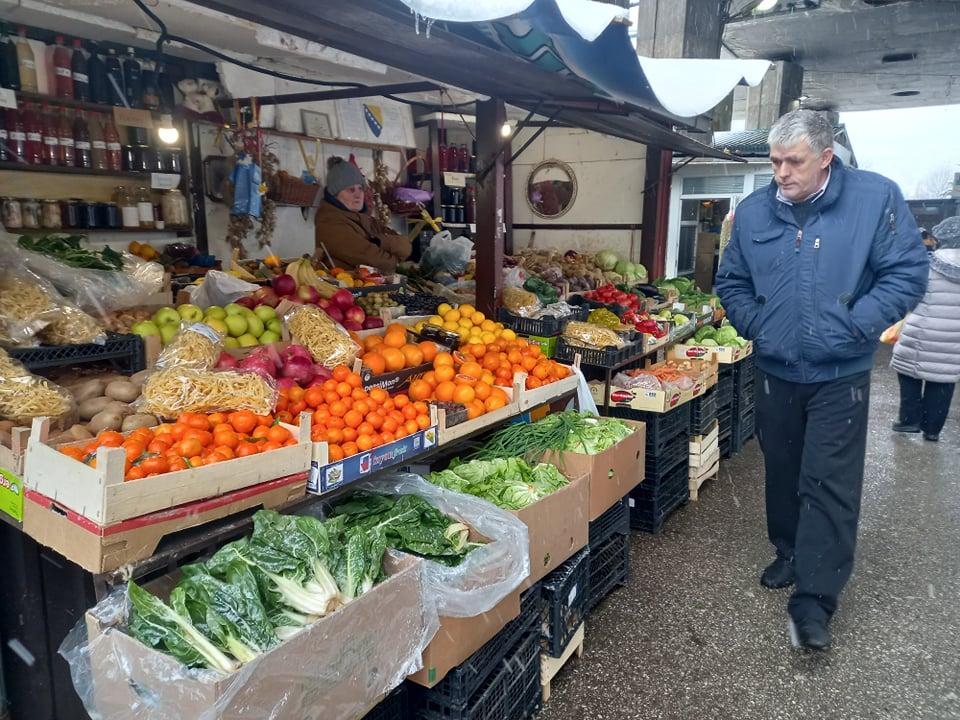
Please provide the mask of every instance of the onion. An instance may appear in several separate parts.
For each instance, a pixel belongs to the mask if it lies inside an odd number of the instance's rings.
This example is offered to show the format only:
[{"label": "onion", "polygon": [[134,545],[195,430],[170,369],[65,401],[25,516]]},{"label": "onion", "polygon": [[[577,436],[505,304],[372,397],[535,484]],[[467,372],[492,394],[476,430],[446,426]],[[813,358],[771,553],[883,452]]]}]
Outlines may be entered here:
[{"label": "onion", "polygon": [[313,358],[309,350],[304,346],[296,344],[292,344],[283,349],[283,350],[279,355],[280,361],[278,364],[282,365],[289,361],[290,358],[295,357],[302,357],[312,362]]},{"label": "onion", "polygon": [[280,296],[296,294],[297,286],[296,280],[290,274],[281,274],[272,279],[271,285],[276,294]]},{"label": "onion", "polygon": [[331,318],[337,322],[341,323],[344,321],[344,317],[343,312],[340,307],[332,303],[329,307],[323,309],[325,313]]},{"label": "onion", "polygon": [[383,319],[379,317],[367,316],[363,322],[362,326],[364,330],[371,329],[382,328],[384,325]]},{"label": "onion", "polygon": [[287,377],[282,377],[277,380],[277,384],[279,389],[289,389],[297,386],[296,381],[291,378]]},{"label": "onion", "polygon": [[318,363],[314,365],[315,382],[318,378],[321,382],[326,380],[332,378],[332,371],[328,368]]},{"label": "onion", "polygon": [[314,374],[314,366],[312,362],[301,357],[291,357],[284,366],[281,372],[282,377],[292,379],[302,386],[306,386],[313,380]]},{"label": "onion", "polygon": [[276,375],[276,370],[268,358],[261,356],[249,356],[239,363],[238,369],[246,371],[255,372],[269,379],[275,379]]}]

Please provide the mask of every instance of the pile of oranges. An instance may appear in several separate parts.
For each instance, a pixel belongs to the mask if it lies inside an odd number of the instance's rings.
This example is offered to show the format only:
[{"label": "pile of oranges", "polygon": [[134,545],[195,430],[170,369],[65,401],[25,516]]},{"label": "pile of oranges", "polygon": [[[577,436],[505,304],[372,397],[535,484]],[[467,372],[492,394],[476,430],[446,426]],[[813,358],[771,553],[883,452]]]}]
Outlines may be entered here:
[{"label": "pile of oranges", "polygon": [[373,335],[362,340],[364,353],[361,357],[362,363],[376,375],[418,366],[424,363],[432,362],[438,351],[437,345],[429,340],[416,343],[408,343],[407,328],[399,324],[390,325],[383,337]]},{"label": "pile of oranges", "polygon": [[280,391],[280,404],[286,409],[278,411],[278,416],[296,411],[293,421],[299,423],[299,411],[313,410],[311,438],[314,442],[328,442],[328,455],[331,462],[392,442],[430,427],[430,411],[426,403],[412,399],[410,395],[402,393],[392,396],[381,388],[363,389],[361,377],[343,365],[333,368],[333,377],[322,384],[305,390],[297,386]]},{"label": "pile of oranges", "polygon": [[140,428],[126,435],[113,431],[103,431],[87,445],[62,448],[61,452],[91,467],[96,467],[96,454],[99,447],[118,447],[126,450],[125,480],[136,480],[166,473],[215,464],[226,460],[253,455],[297,444],[297,439],[271,415],[259,416],[246,410],[229,413],[215,413],[208,415],[197,413],[183,413],[172,423],[162,424],[154,428]]}]

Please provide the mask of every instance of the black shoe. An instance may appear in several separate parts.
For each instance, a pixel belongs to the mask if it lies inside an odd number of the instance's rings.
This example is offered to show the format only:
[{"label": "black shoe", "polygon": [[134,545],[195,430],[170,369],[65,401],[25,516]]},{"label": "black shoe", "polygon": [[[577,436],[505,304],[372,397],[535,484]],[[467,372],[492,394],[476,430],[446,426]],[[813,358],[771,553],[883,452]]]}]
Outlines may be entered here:
[{"label": "black shoe", "polygon": [[923,434],[924,440],[932,442],[939,442],[939,433],[930,433],[924,432]]},{"label": "black shoe", "polygon": [[795,578],[793,566],[791,562],[778,556],[763,572],[760,579],[761,585],[771,589],[778,589],[787,587],[791,585],[795,582]]},{"label": "black shoe", "polygon": [[917,434],[921,432],[920,426],[898,422],[892,425],[892,430],[895,432],[904,433]]},{"label": "black shoe", "polygon": [[789,620],[788,626],[792,644],[796,648],[817,651],[824,651],[830,648],[831,642],[831,636],[827,626],[827,622],[813,618],[807,618],[800,621]]}]

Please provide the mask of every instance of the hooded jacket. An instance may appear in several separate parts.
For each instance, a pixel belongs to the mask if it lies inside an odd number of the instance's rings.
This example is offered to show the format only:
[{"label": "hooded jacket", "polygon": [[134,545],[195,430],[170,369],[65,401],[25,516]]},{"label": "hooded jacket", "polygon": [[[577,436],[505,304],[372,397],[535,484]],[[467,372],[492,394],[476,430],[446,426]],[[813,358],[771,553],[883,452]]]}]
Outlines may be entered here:
[{"label": "hooded jacket", "polygon": [[894,348],[892,366],[897,372],[921,380],[951,384],[960,382],[960,249],[943,249],[933,253],[930,265],[929,281],[926,294],[902,326],[899,339]]},{"label": "hooded jacket", "polygon": [[874,173],[847,168],[835,157],[826,191],[802,226],[797,223],[790,206],[777,200],[775,183],[750,195],[736,207],[733,231],[718,272],[716,288],[728,316],[741,335],[754,341],[759,368],[780,379],[800,383],[824,382],[870,370],[880,334],[915,306],[926,289],[928,261],[918,228],[896,184]]},{"label": "hooded jacket", "polygon": [[365,212],[353,212],[346,209],[335,197],[325,194],[325,199],[317,210],[315,218],[315,237],[317,258],[326,259],[320,245],[321,241],[337,264],[350,271],[360,265],[366,265],[376,268],[385,273],[394,273],[399,262],[408,258],[412,251],[412,243],[408,238],[395,232]]}]

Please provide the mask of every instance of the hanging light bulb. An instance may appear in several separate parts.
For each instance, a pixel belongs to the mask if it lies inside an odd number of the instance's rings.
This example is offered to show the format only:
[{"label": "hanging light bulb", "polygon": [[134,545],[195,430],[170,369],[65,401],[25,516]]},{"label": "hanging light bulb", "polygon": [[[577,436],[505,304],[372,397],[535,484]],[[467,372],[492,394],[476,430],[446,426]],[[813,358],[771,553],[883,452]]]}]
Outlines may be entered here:
[{"label": "hanging light bulb", "polygon": [[501,128],[501,136],[505,138],[509,137],[512,133],[512,127],[509,121],[505,121]]},{"label": "hanging light bulb", "polygon": [[171,145],[177,142],[179,138],[179,132],[173,124],[172,118],[170,114],[161,114],[158,130],[158,136],[161,141],[166,144]]}]

